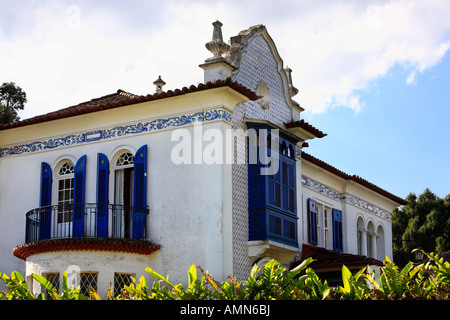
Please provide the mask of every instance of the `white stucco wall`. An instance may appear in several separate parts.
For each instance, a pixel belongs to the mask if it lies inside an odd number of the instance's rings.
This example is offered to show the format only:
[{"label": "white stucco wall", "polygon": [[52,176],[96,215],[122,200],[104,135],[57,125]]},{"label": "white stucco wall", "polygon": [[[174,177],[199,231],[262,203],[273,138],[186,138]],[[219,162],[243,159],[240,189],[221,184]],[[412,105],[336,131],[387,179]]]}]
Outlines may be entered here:
[{"label": "white stucco wall", "polygon": [[[124,273],[132,275],[138,282],[141,276],[144,276],[150,285],[155,279],[149,273],[145,271],[145,268],[157,264],[158,256],[158,252],[149,256],[120,252],[86,251],[66,251],[64,252],[52,252],[37,254],[32,256],[27,259],[26,268],[26,274],[30,275],[34,273],[45,276],[49,273],[59,273],[61,283],[63,277],[63,273],[67,271],[69,286],[76,287],[81,284],[74,279],[74,273],[85,272],[97,273],[97,292],[102,299],[106,298],[107,290],[109,286],[114,287],[114,273]],[[39,283],[28,276],[27,279],[29,286],[35,293],[41,293],[41,287]]]},{"label": "white stucco wall", "polygon": [[[313,198],[319,203],[331,209],[335,208],[341,210],[343,214],[343,251],[347,253],[358,254],[358,227],[357,222],[360,217],[366,228],[369,224],[373,225],[375,232],[381,227],[383,231],[379,236],[378,246],[380,246],[372,256],[379,260],[384,261],[386,256],[393,259],[392,244],[392,226],[391,215],[392,211],[397,205],[392,201],[367,188],[352,181],[345,180],[306,161],[302,161],[302,177],[301,181],[303,226],[301,230],[304,243],[308,243],[308,235],[307,198]],[[332,249],[332,237],[331,239],[331,247],[329,244],[328,249]]]},{"label": "white stucco wall", "polygon": [[[1,236],[0,251],[4,258],[0,260],[0,271],[7,273],[17,270],[22,273],[34,271],[49,272],[53,269],[62,270],[69,265],[80,265],[82,272],[85,267],[99,272],[99,283],[107,283],[114,272],[126,272],[120,270],[132,265],[136,275],[147,266],[170,278],[175,283],[187,283],[187,272],[191,264],[199,265],[208,270],[220,281],[232,273],[231,186],[231,163],[206,164],[201,156],[202,164],[175,164],[171,158],[171,151],[179,141],[171,141],[171,134],[178,129],[187,130],[194,138],[194,122],[189,122],[182,127],[176,125],[139,134],[125,134],[120,137],[78,144],[41,151],[28,151],[21,154],[0,157],[0,171],[2,178],[0,197]],[[127,150],[133,154],[144,144],[148,146],[147,200],[150,210],[148,218],[148,241],[161,246],[160,250],[148,256],[144,255],[82,251],[66,254],[66,252],[40,254],[28,257],[26,268],[24,261],[12,255],[13,247],[25,243],[25,215],[29,210],[39,207],[40,174],[41,162],[48,162],[54,171],[62,158],[75,161],[83,155],[87,156],[85,203],[96,203],[97,153],[106,154],[110,163],[110,204],[114,200],[112,192],[113,180],[112,163],[122,151]],[[202,92],[193,100],[173,99],[172,104],[162,101],[164,107],[173,108],[165,110],[165,115],[157,102],[127,107],[128,113],[121,109],[110,110],[100,122],[108,127],[95,126],[99,129],[133,124],[137,112],[142,118],[143,110],[147,110],[146,119],[137,119],[140,123],[154,119],[171,117],[166,113],[178,108],[179,115],[189,115],[204,110],[219,109],[223,112],[231,109],[236,100],[243,101],[242,96],[228,92],[230,88],[225,88],[227,92],[208,95]],[[57,129],[44,130],[41,125],[14,129],[7,133],[10,144],[25,144],[37,140],[51,139],[60,129],[67,135],[74,134],[66,128],[77,128],[77,132],[92,132],[92,121],[84,122],[77,117],[55,121]],[[210,132],[220,133],[225,137],[225,132],[232,125],[222,117],[206,119],[201,128],[203,133]],[[203,140],[202,151],[212,142]],[[11,131],[17,131],[16,139]],[[56,196],[51,201],[56,205]],[[212,107],[208,107],[205,103],[211,103]]]}]

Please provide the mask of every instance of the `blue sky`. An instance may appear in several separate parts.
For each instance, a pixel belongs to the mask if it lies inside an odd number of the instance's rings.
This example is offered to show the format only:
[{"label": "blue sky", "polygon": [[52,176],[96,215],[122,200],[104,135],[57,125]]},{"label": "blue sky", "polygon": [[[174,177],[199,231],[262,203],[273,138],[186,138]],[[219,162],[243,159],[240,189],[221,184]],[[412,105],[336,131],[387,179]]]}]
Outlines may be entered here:
[{"label": "blue sky", "polygon": [[294,84],[301,92],[294,99],[304,107],[303,118],[329,135],[311,142],[305,151],[350,174],[356,174],[401,197],[411,192],[418,194],[429,188],[441,198],[450,193],[449,142],[450,97],[448,90],[450,75],[450,2],[435,0],[381,0],[377,1],[355,0],[278,0],[239,1],[169,0],[165,1],[145,0],[104,2],[83,0],[26,0],[18,1],[0,0],[0,83],[13,80],[27,92],[28,102],[20,117],[26,118],[73,105],[122,89],[137,94],[145,94],[154,92],[153,82],[160,74],[167,83],[166,90],[203,82],[203,71],[197,66],[210,56],[204,45],[212,36],[212,21],[220,19],[225,40],[252,25],[264,24],[273,38],[285,65],[291,67]]},{"label": "blue sky", "polygon": [[310,143],[310,147],[306,151],[350,174],[356,174],[402,197],[414,192],[418,195],[428,188],[439,196],[444,197],[450,193],[450,168],[449,164],[450,156],[450,91],[448,90],[450,82],[450,57],[448,53],[440,63],[417,76],[417,84],[411,85],[404,82],[408,72],[401,66],[393,67],[386,76],[373,82],[366,88],[358,91],[365,106],[358,114],[347,108],[335,108],[314,116],[309,121],[327,133],[328,137]]}]

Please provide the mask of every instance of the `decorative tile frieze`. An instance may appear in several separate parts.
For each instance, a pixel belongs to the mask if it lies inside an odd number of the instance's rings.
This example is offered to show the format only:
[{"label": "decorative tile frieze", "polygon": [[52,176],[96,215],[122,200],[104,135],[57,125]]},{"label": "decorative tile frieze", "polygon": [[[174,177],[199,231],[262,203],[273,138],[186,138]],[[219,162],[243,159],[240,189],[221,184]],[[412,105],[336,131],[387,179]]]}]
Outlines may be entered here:
[{"label": "decorative tile frieze", "polygon": [[144,133],[159,131],[172,128],[185,126],[199,122],[208,122],[218,120],[222,120],[231,123],[231,113],[223,109],[212,109],[184,115],[180,115],[132,124],[105,129],[98,130],[39,141],[36,141],[25,144],[6,147],[0,149],[0,157],[4,157],[55,149],[62,147],[66,147],[104,140]]},{"label": "decorative tile frieze", "polygon": [[302,176],[301,180],[302,182],[302,186],[305,186],[313,190],[329,197],[336,200],[341,200],[341,194],[335,190],[328,187],[324,185]]},{"label": "decorative tile frieze", "polygon": [[303,186],[315,191],[332,199],[345,202],[369,212],[387,220],[391,221],[392,219],[391,213],[388,212],[376,206],[358,198],[348,194],[344,193],[340,193],[337,191],[322,184],[303,176],[302,175],[301,181]]},{"label": "decorative tile frieze", "polygon": [[382,209],[365,201],[355,197],[348,194],[346,194],[342,196],[342,200],[348,203],[361,208],[385,219],[390,221],[392,220],[392,216],[389,212]]}]

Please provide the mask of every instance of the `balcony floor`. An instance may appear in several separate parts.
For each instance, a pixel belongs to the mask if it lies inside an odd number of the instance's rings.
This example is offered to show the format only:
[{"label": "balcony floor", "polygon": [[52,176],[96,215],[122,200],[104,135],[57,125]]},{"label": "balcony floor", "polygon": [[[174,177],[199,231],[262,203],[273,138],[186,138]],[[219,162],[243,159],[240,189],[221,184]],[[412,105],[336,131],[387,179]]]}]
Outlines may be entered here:
[{"label": "balcony floor", "polygon": [[148,255],[160,249],[160,246],[153,244],[148,240],[134,239],[99,238],[98,238],[63,238],[59,239],[51,239],[32,242],[17,246],[13,250],[13,254],[17,257],[24,260],[31,255],[48,252],[63,251],[99,251],[120,252],[133,253],[145,255]]}]

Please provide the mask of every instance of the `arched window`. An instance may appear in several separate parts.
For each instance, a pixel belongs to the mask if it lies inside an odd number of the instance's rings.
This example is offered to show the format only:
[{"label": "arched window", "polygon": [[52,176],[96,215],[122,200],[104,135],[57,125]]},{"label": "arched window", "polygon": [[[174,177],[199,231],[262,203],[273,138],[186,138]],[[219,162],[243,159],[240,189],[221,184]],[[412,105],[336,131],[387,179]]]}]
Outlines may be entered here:
[{"label": "arched window", "polygon": [[358,217],[357,222],[357,241],[358,251],[358,255],[366,255],[367,253],[366,234],[366,229],[364,223],[364,221],[362,217]]},{"label": "arched window", "polygon": [[367,256],[374,258],[376,257],[376,252],[377,254],[376,247],[376,234],[374,225],[372,221],[369,221],[367,227],[367,252],[368,252]]},{"label": "arched window", "polygon": [[376,244],[377,250],[377,254],[376,258],[381,261],[384,261],[385,259],[386,254],[385,251],[385,237],[384,230],[382,226],[383,225],[379,225],[377,229],[377,239]]},{"label": "arched window", "polygon": [[116,162],[116,166],[120,167],[131,166],[134,164],[134,155],[128,152],[124,152],[126,153],[122,153],[118,158]]},{"label": "arched window", "polygon": [[74,196],[74,175],[75,169],[74,164],[70,161],[64,161],[60,166],[57,172],[57,193],[58,215],[58,223],[70,222],[72,218],[72,207]]},{"label": "arched window", "polygon": [[130,238],[131,230],[131,208],[133,205],[133,189],[134,167],[134,157],[132,153],[128,152],[123,152],[116,160],[114,170],[114,204],[118,205],[117,209],[121,212],[120,222],[116,220],[116,226],[120,225],[120,231],[125,238]]},{"label": "arched window", "polygon": [[280,153],[286,156],[287,154],[286,155],[287,149],[286,151],[287,146],[285,141],[283,140],[280,144]]},{"label": "arched window", "polygon": [[114,202],[115,204],[132,206],[133,200],[132,202],[133,191],[133,176],[134,156],[129,152],[125,152],[120,155],[117,160],[115,164],[114,177],[115,181],[114,186]]}]

